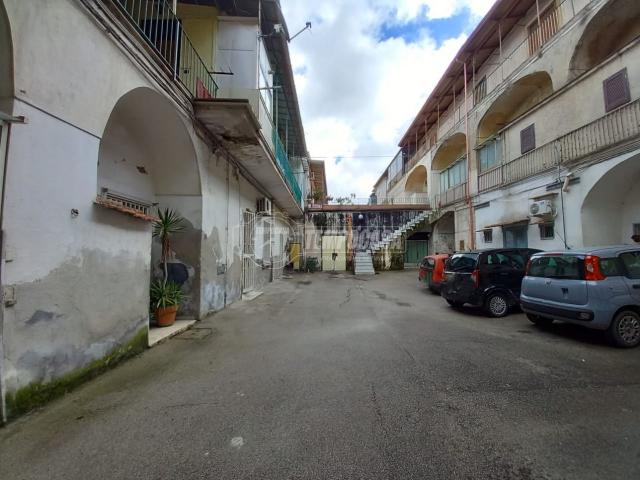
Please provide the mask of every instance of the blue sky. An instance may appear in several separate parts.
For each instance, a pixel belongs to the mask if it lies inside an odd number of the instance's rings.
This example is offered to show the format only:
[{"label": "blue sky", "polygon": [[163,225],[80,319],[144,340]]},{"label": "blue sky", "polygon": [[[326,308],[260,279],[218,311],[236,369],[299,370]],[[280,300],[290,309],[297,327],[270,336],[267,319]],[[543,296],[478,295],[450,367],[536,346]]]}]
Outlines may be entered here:
[{"label": "blue sky", "polygon": [[467,8],[450,17],[434,19],[429,19],[426,12],[426,7],[423,7],[424,11],[422,15],[405,22],[400,22],[394,17],[382,24],[378,33],[377,37],[381,42],[393,38],[400,38],[409,43],[413,43],[418,41],[426,35],[433,39],[439,48],[446,39],[458,37],[461,33],[470,33],[475,24],[472,14]]},{"label": "blue sky", "polygon": [[477,23],[493,4],[494,0],[314,0],[281,0],[289,29],[294,32],[303,27],[308,20],[313,23],[312,31],[304,33],[289,43],[308,149],[312,158],[325,160],[329,192],[334,198],[354,194],[359,198],[368,197],[374,184],[398,151],[398,142],[447,67]]}]

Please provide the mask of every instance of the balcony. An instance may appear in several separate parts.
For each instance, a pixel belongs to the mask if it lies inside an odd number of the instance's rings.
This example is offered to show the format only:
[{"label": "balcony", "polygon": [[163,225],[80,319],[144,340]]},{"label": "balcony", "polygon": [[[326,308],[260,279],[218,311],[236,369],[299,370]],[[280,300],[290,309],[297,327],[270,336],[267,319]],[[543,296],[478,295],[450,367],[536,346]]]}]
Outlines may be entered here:
[{"label": "balcony", "polygon": [[155,55],[160,67],[164,70],[184,88],[191,99],[208,99],[217,97],[218,86],[209,70],[183,29],[179,20],[166,0],[105,0],[126,18],[131,29],[136,31],[144,40],[146,45]]},{"label": "balcony", "polygon": [[640,135],[640,98],[620,108],[551,142],[479,175],[478,179],[480,192],[488,191],[529,177],[556,168],[560,165],[568,165],[579,161],[585,157],[595,155],[611,148],[622,145]]},{"label": "balcony", "polygon": [[467,183],[463,183],[449,189],[444,192],[435,195],[433,203],[434,208],[441,208],[452,205],[465,199],[467,195]]},{"label": "balcony", "polygon": [[274,151],[277,163],[287,184],[293,193],[296,200],[299,204],[302,204],[302,192],[300,187],[291,167],[288,156],[279,136],[274,128],[272,135],[273,139]]}]

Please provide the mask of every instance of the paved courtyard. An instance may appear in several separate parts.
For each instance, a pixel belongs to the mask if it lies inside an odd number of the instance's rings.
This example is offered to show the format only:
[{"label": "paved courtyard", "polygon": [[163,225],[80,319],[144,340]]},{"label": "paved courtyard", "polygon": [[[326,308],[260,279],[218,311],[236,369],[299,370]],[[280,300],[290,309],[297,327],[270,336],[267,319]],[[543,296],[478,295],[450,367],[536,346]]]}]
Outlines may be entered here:
[{"label": "paved courtyard", "polygon": [[347,275],[295,275],[271,285],[262,297],[233,307],[198,324],[196,328],[137,357],[44,408],[0,429],[0,479],[197,479],[343,479],[623,479],[640,478],[640,349],[624,351],[608,347],[599,334],[563,324],[541,331],[518,313],[503,319],[489,319],[471,310],[456,311],[417,285],[415,272],[398,272],[362,279]]}]

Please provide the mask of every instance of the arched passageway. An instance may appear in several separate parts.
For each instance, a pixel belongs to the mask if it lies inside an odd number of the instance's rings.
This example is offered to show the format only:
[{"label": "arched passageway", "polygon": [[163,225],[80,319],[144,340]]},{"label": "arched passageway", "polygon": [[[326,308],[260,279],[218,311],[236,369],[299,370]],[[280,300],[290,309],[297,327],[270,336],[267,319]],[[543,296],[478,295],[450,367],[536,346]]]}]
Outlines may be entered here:
[{"label": "arched passageway", "polygon": [[636,155],[615,166],[610,170],[594,185],[585,198],[581,210],[581,221],[583,228],[583,242],[585,246],[613,245],[632,242],[631,237],[640,227],[640,155]]},{"label": "arched passageway", "polygon": [[574,78],[596,66],[640,36],[640,2],[636,0],[611,0],[593,17],[585,29],[575,49],[570,65],[569,78]]},{"label": "arched passageway", "polygon": [[[195,150],[190,136],[176,109],[166,98],[149,88],[138,88],[129,92],[119,99],[110,116],[100,143],[98,166],[98,196],[109,201],[122,202],[127,207],[142,211],[147,208],[148,214],[155,214],[158,209],[171,208],[184,218],[185,230],[172,238],[172,246],[175,256],[170,267],[170,277],[183,284],[183,292],[187,298],[181,310],[182,314],[197,315],[199,308],[199,275],[202,215],[202,205],[200,181]],[[161,276],[159,245],[155,241],[152,250],[152,276]]]}]

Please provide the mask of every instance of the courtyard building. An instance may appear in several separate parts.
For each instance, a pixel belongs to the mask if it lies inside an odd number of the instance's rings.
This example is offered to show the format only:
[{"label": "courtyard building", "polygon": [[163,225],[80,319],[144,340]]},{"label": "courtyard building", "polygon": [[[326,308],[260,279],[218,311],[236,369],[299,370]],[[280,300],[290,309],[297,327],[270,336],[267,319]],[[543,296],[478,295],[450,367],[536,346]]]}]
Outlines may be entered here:
[{"label": "courtyard building", "polygon": [[393,198],[427,196],[431,211],[428,221],[433,231],[428,244],[430,252],[451,252],[477,248],[526,247],[548,250],[633,242],[632,237],[640,232],[640,3],[633,0],[498,0],[462,47],[400,141],[400,150],[372,190],[375,196]]},{"label": "courtyard building", "polygon": [[0,274],[3,297],[0,313],[0,395],[3,419],[14,416],[100,370],[105,364],[146,347],[150,323],[149,288],[159,273],[160,244],[152,239],[152,224],[160,209],[172,209],[182,217],[184,230],[173,238],[170,271],[181,282],[184,299],[178,317],[198,320],[260,290],[283,272],[293,243],[300,247],[304,201],[310,190],[308,156],[288,49],[289,32],[278,1],[52,0],[44,2],[0,0],[0,151],[2,235]]}]

